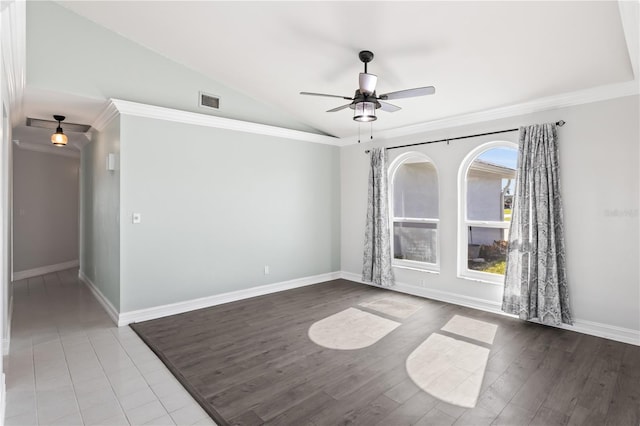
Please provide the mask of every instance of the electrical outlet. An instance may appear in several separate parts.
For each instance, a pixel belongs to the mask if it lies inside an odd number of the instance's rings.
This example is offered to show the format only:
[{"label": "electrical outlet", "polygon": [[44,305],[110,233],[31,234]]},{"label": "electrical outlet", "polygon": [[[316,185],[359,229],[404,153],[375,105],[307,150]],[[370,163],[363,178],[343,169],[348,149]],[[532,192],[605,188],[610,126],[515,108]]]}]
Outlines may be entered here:
[{"label": "electrical outlet", "polygon": [[264,274],[267,275],[270,273],[269,267],[270,266],[266,265],[264,267]]}]

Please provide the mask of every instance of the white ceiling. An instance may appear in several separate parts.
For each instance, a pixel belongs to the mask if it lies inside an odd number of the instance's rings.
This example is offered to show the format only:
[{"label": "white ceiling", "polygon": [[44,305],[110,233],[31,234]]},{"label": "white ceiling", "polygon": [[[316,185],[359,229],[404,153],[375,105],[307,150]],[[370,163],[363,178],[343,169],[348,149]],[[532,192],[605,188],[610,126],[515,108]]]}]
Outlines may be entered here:
[{"label": "white ceiling", "polygon": [[[348,102],[337,99],[302,96],[297,92],[306,91],[352,96],[363,68],[357,57],[358,50],[372,50],[376,55],[368,71],[378,75],[378,93],[429,85],[437,87],[434,96],[393,101],[403,110],[395,113],[379,112],[373,130],[386,130],[453,116],[531,101],[540,98],[634,79],[617,2],[550,2],[267,2],[65,1],[59,3],[71,10],[152,50],[296,117],[302,122],[329,134],[341,137],[353,136],[359,130],[349,109],[329,114],[326,110]],[[81,115],[70,121],[83,122]]]}]

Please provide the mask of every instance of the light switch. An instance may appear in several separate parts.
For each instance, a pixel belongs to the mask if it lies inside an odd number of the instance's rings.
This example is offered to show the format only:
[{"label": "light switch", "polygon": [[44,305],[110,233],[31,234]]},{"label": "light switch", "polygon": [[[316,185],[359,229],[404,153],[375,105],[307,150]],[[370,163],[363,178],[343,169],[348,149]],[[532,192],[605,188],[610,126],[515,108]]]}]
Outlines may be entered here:
[{"label": "light switch", "polygon": [[137,224],[141,223],[141,214],[139,213],[133,213],[132,218],[132,220],[133,224]]}]

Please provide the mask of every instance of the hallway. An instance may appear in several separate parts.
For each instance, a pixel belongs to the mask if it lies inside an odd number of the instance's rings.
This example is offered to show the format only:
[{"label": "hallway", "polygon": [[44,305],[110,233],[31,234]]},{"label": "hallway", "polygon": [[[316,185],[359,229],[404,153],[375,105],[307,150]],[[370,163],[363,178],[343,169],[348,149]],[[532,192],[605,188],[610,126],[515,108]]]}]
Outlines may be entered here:
[{"label": "hallway", "polygon": [[47,425],[216,425],[158,359],[129,327],[116,327],[88,289],[78,278],[77,268],[58,272],[14,282],[13,312],[11,326],[10,354],[4,357],[6,377],[7,398],[5,420],[6,426]]}]

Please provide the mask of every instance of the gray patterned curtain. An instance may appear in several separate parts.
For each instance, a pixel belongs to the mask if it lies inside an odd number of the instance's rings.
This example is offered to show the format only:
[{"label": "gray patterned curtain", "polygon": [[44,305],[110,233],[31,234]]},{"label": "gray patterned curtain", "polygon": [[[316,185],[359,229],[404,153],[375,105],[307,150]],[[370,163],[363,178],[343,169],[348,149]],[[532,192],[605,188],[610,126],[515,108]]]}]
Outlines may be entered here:
[{"label": "gray patterned curtain", "polygon": [[388,207],[388,189],[386,163],[386,150],[382,148],[372,148],[370,154],[370,167],[368,187],[368,200],[362,278],[364,282],[370,282],[382,286],[390,286],[394,285],[391,262],[390,233]]},{"label": "gray patterned curtain", "polygon": [[518,316],[523,319],[538,318],[540,322],[550,325],[573,324],[569,303],[565,261],[563,211],[560,190],[558,167],[557,136],[555,123],[520,127],[519,141],[518,170],[510,230],[502,310]]}]

